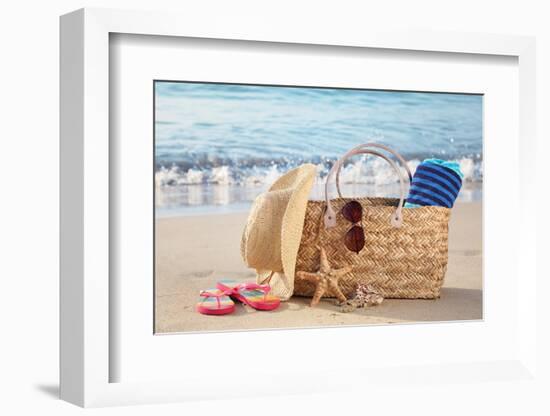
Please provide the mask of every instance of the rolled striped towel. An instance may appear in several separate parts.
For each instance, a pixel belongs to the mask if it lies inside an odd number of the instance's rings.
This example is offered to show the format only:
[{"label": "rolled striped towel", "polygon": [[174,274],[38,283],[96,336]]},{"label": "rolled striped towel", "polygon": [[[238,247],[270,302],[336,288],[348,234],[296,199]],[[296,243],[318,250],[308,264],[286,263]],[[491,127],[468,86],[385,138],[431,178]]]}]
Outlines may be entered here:
[{"label": "rolled striped towel", "polygon": [[445,161],[438,159],[426,159],[418,166],[412,179],[410,190],[404,208],[414,208],[424,206],[439,206],[452,208],[460,190],[462,185],[463,174],[458,163]]}]

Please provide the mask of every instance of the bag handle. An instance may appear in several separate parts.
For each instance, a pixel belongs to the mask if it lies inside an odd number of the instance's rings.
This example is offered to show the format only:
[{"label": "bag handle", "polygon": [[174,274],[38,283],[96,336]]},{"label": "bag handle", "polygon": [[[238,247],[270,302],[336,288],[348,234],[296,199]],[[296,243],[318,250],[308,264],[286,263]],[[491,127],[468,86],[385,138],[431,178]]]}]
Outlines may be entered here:
[{"label": "bag handle", "polygon": [[358,154],[371,154],[382,158],[388,162],[399,177],[400,185],[400,199],[397,207],[394,213],[391,217],[390,223],[395,227],[400,227],[402,224],[402,209],[405,198],[405,185],[402,173],[396,163],[385,155],[375,150],[370,149],[370,147],[379,148],[387,151],[392,154],[402,163],[406,170],[409,178],[409,184],[412,178],[411,172],[404,158],[396,152],[386,146],[376,143],[366,143],[358,146],[350,150],[335,163],[327,176],[325,184],[325,199],[327,207],[324,219],[326,229],[336,226],[336,216],[328,195],[328,185],[332,176],[336,173],[336,182],[338,194],[342,198],[339,183],[339,176],[341,168],[347,159]]},{"label": "bag handle", "polygon": [[[363,152],[359,151],[372,147],[382,149],[390,153],[398,159],[407,172],[409,180],[409,184],[412,183],[412,173],[405,159],[398,153],[392,149],[384,145],[376,143],[368,143],[364,144],[361,144],[350,150],[347,154],[342,157],[342,159],[346,159],[354,155],[361,154],[372,154],[380,157],[385,159],[389,162],[387,158],[382,154],[373,150],[374,151],[368,152]],[[336,185],[338,194],[341,199],[342,197],[340,187],[339,178],[342,166],[345,160],[338,166],[336,173]]]}]

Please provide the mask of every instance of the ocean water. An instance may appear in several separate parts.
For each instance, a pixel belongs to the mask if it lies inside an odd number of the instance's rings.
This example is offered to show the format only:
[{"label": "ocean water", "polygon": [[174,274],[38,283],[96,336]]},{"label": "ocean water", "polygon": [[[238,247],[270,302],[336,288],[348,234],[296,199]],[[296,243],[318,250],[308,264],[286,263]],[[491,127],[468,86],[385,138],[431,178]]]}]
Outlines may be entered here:
[{"label": "ocean water", "polygon": [[[458,161],[465,176],[465,183],[459,199],[467,201],[481,199],[482,165],[482,96],[477,95],[290,87],[170,82],[155,82],[155,177],[157,214],[162,215],[211,212],[225,212],[249,208],[251,201],[285,171],[306,162],[316,163],[318,172],[312,198],[323,198],[322,185],[328,171],[338,156],[360,143],[376,142],[388,145],[403,155],[413,170],[424,158],[433,157]],[[396,195],[398,178],[384,160],[357,156],[346,165],[341,177],[343,193],[352,196],[370,195],[383,196]]]}]

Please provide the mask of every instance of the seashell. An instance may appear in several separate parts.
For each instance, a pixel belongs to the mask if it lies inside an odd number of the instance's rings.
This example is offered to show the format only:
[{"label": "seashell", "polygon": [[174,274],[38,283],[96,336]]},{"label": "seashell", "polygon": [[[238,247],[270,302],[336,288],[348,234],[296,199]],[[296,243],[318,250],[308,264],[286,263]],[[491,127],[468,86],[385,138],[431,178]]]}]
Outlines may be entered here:
[{"label": "seashell", "polygon": [[379,294],[373,294],[375,293],[367,295],[365,305],[368,306],[376,306],[381,304],[383,300],[383,297]]},{"label": "seashell", "polygon": [[352,299],[340,304],[340,311],[344,313],[351,312],[358,308],[362,308],[376,306],[381,304],[384,299],[382,295],[376,291],[373,287],[369,285],[359,284],[356,290],[356,296]]},{"label": "seashell", "polygon": [[384,299],[382,295],[375,290],[371,285],[367,285],[359,284],[356,290],[356,295],[355,299],[363,303],[363,306],[376,306],[382,303],[383,299]]}]

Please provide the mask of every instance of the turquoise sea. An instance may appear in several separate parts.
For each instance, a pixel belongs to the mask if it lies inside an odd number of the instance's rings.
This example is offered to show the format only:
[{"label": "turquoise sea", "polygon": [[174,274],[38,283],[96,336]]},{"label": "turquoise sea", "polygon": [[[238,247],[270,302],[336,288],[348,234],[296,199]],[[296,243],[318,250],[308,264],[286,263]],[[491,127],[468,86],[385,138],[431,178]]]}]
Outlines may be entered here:
[{"label": "turquoise sea", "polygon": [[[285,171],[306,161],[318,164],[318,176],[312,198],[321,197],[321,184],[335,159],[350,148],[364,142],[379,142],[390,146],[405,156],[413,170],[423,158],[433,157],[459,161],[466,178],[460,200],[480,200],[483,175],[482,135],[483,97],[479,95],[296,87],[242,85],[156,81],[155,86],[155,174],[157,215],[164,215],[230,211],[247,209],[254,197]],[[395,195],[397,179],[384,161],[358,157],[347,164],[342,176],[343,191],[349,195]]]}]

